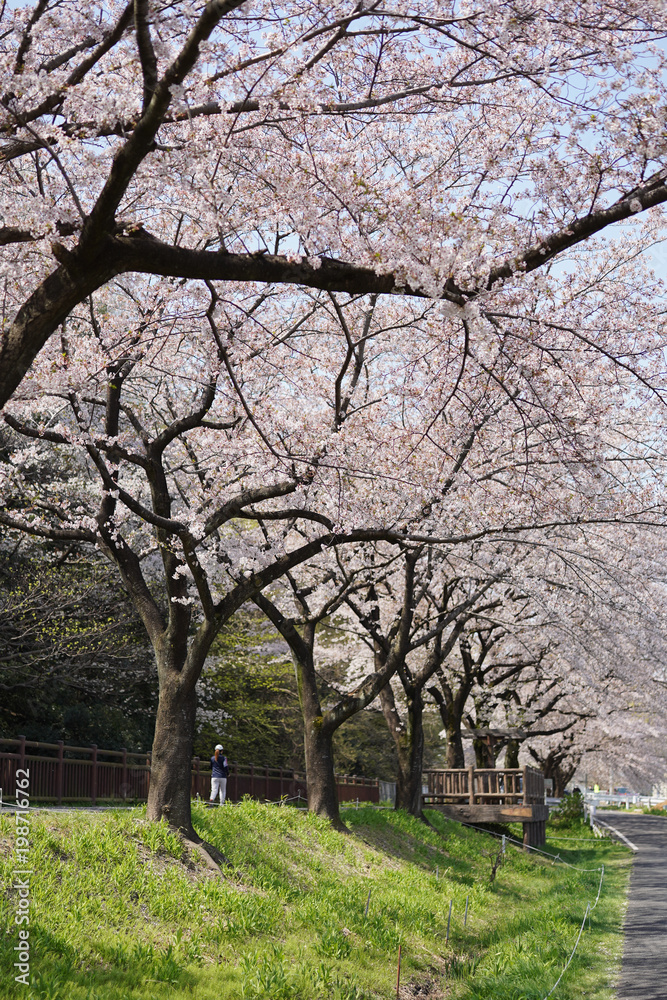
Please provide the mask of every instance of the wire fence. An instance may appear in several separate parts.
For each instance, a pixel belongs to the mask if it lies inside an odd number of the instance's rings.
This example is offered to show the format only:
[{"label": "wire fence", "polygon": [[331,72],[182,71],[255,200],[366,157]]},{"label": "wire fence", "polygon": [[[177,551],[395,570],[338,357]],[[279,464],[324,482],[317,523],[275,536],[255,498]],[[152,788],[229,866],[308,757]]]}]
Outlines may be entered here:
[{"label": "wire fence", "polygon": [[[543,1000],[547,1000],[553,994],[573,960],[585,926],[586,919],[589,919],[590,928],[590,915],[597,906],[600,898],[605,872],[604,864],[590,868],[572,864],[564,859],[558,854],[554,855],[543,849],[524,844],[512,837],[482,828],[473,824],[468,823],[464,825],[502,840],[503,844],[509,843],[518,848],[531,851],[550,858],[554,864],[558,862],[570,868],[586,873],[599,872],[600,878],[595,903],[587,902],[586,907],[575,943],[567,961],[554,985],[544,997]],[[557,838],[561,840],[574,840],[594,844],[595,840],[580,838]]]}]

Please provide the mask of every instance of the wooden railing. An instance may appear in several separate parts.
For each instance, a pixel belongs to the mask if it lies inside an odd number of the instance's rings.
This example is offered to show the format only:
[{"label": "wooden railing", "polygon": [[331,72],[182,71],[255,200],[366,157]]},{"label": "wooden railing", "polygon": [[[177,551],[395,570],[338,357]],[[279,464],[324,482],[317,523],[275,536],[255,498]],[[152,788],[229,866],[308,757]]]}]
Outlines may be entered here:
[{"label": "wooden railing", "polygon": [[429,770],[424,772],[423,776],[429,790],[424,795],[424,804],[464,804],[473,805],[480,804],[533,804],[544,803],[544,778],[541,772],[529,766],[515,769],[478,769],[471,767],[463,769]]},{"label": "wooden railing", "polygon": [[[85,802],[95,805],[99,801],[141,801],[147,799],[150,776],[150,753],[138,753],[65,745],[61,740],[57,743],[43,743],[20,739],[0,739],[0,788],[5,801],[10,801],[15,797],[17,769],[29,769],[29,789],[31,801],[64,802]],[[308,798],[305,774],[288,769],[231,763],[226,795],[230,801],[238,801],[246,795],[259,800],[278,801],[283,798]],[[379,779],[336,774],[339,801],[379,802]],[[209,760],[192,759],[191,784],[191,797],[209,798],[211,775]]]}]

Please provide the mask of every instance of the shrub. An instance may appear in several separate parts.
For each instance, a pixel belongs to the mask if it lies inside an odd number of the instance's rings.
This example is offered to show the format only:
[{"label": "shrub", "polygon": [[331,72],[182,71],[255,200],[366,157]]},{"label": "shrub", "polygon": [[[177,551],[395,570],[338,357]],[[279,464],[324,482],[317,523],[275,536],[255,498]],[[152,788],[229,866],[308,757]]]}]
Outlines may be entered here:
[{"label": "shrub", "polygon": [[551,810],[551,818],[556,821],[562,821],[566,823],[576,822],[578,820],[583,820],[584,814],[584,799],[579,789],[575,789],[572,793],[563,797],[560,803],[555,809]]}]

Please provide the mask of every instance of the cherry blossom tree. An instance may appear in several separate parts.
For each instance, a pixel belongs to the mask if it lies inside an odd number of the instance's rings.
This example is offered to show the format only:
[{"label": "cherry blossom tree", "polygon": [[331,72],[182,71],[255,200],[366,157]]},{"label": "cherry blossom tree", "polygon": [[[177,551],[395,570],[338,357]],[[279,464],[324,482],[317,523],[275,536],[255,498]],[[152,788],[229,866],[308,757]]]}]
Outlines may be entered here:
[{"label": "cherry blossom tree", "polygon": [[[664,728],[665,706],[654,664],[664,659],[665,626],[661,606],[661,539],[655,533],[601,530],[575,528],[569,532],[535,533],[518,545],[506,541],[474,546],[474,560],[467,551],[467,572],[489,580],[481,600],[458,617],[460,642],[450,641],[444,650],[435,642],[421,662],[399,666],[397,679],[379,694],[392,735],[399,745],[399,789],[409,786],[402,778],[400,749],[410,747],[414,761],[413,798],[396,802],[419,815],[421,691],[426,683],[442,717],[450,767],[464,767],[463,730],[502,730],[509,735],[500,739],[472,738],[478,767],[495,767],[498,755],[507,747],[505,767],[518,767],[521,746],[524,761],[540,760],[561,787],[561,764],[576,767],[586,750],[617,740],[619,759],[628,743],[622,729],[634,718],[640,728],[647,712]],[[461,585],[463,557],[459,546],[445,560],[450,591]],[[375,617],[365,616],[368,629],[380,631]],[[433,601],[422,579],[420,594]],[[392,612],[384,608],[384,616],[391,623]],[[384,605],[392,605],[388,590]]]},{"label": "cherry blossom tree", "polygon": [[[651,529],[592,527],[563,530],[557,540],[545,536],[523,564],[522,592],[530,591],[534,621],[510,639],[510,654],[524,657],[533,650],[535,667],[519,677],[521,683],[474,693],[475,709],[481,704],[483,722],[521,730],[522,736],[508,741],[505,766],[518,766],[520,749],[524,762],[538,761],[558,789],[562,789],[585,756],[591,761],[604,752],[608,761],[646,781],[664,774],[664,761],[656,751],[664,739],[666,707],[659,666],[665,658],[663,535]],[[481,715],[470,713],[469,725],[477,725]]]},{"label": "cherry blossom tree", "polygon": [[[99,546],[118,569],[155,649],[161,688],[149,809],[192,835],[187,784],[196,681],[215,633],[240,606],[325,549],[358,541],[444,545],[560,524],[663,520],[663,429],[660,400],[664,339],[661,287],[640,256],[661,234],[661,205],[667,197],[662,167],[663,10],[639,4],[563,3],[546,13],[517,4],[360,5],[213,1],[203,6],[141,2],[87,6],[41,0],[32,7],[2,8],[2,214],[3,333],[0,348],[0,398],[15,438],[1,469],[2,522],[8,530]],[[46,464],[52,478],[34,477]]]},{"label": "cherry blossom tree", "polygon": [[[388,683],[397,671],[404,685],[410,676],[417,691],[411,702],[409,740],[404,737],[402,725],[392,731],[399,757],[399,792],[396,808],[411,808],[411,802],[420,796],[423,747],[421,712],[421,690],[432,670],[430,653],[420,672],[413,679],[407,660],[418,650],[428,650],[431,643],[440,651],[449,649],[462,629],[469,609],[478,603],[488,584],[461,589],[432,614],[422,604],[423,579],[418,567],[424,553],[424,545],[368,545],[339,547],[329,558],[313,560],[306,566],[286,574],[281,592],[256,594],[254,600],[290,645],[296,671],[303,720],[309,807],[340,826],[333,762],[333,737],[336,729],[379,697],[386,716]],[[329,661],[346,660],[346,686],[335,685],[336,696],[325,705],[317,683]],[[377,590],[388,583],[392,594],[391,619],[381,623]]]},{"label": "cherry blossom tree", "polygon": [[388,10],[377,4],[287,2],[278,8],[271,3],[215,0],[201,6],[145,0],[88,5],[39,2],[2,8],[3,258],[5,281],[0,401],[5,403],[48,338],[87,297],[121,274],[137,273],[178,279],[278,283],[358,294],[401,294],[442,300],[471,320],[476,310],[504,309],[496,294],[588,238],[665,201],[662,38],[665,30],[663,4],[564,1],[539,11],[519,3],[402,3]]},{"label": "cherry blossom tree", "polygon": [[[295,665],[298,691],[304,726],[304,745],[309,809],[327,817],[337,829],[344,829],[339,813],[333,758],[333,737],[336,730],[348,719],[371,703],[396,670],[398,662],[405,657],[409,643],[414,613],[411,585],[414,563],[407,559],[405,566],[406,585],[396,630],[382,668],[358,679],[331,704],[323,707],[317,681],[317,662],[315,649],[317,626],[331,617],[359,586],[358,573],[351,567],[346,567],[341,574],[330,569],[321,574],[318,587],[311,569],[303,583],[298,582],[294,572],[285,575],[295,613],[282,612],[278,596],[271,599],[264,593],[258,593],[253,599],[289,645]],[[362,561],[362,587],[365,566]]]},{"label": "cherry blossom tree", "polygon": [[[125,354],[120,360],[102,367],[101,392],[89,381],[60,393],[52,389],[56,413],[67,406],[68,422],[34,422],[45,415],[30,408],[31,423],[7,414],[8,425],[29,445],[13,449],[5,469],[3,523],[10,528],[62,543],[86,543],[99,547],[114,564],[141,617],[155,653],[160,687],[148,807],[151,818],[165,817],[195,840],[190,819],[189,781],[196,700],[195,687],[213,639],[235,611],[257,592],[333,541],[345,541],[345,533],[332,533],[330,520],[323,515],[312,515],[319,530],[305,539],[293,530],[294,521],[309,519],[307,507],[281,508],[280,499],[309,483],[295,475],[263,485],[255,482],[246,457],[223,472],[231,453],[225,454],[210,483],[216,435],[233,431],[239,422],[235,414],[223,420],[215,405],[215,384],[209,380],[202,391],[189,389],[176,403],[173,380],[156,380],[154,368],[147,369]],[[267,542],[254,526],[258,519],[281,526]],[[50,447],[73,453],[60,469],[54,468]],[[42,461],[52,468],[52,478],[41,476],[37,485],[30,472]],[[349,534],[351,541],[378,532],[360,530]],[[66,370],[71,354],[64,350]],[[192,490],[191,477],[200,489]]]},{"label": "cherry blossom tree", "polygon": [[453,575],[450,564],[439,551],[423,545],[404,552],[401,565],[405,570],[400,591],[395,579],[375,577],[364,604],[359,604],[351,594],[345,599],[363,629],[362,638],[373,654],[377,676],[381,676],[394,652],[394,645],[402,620],[398,617],[396,605],[397,593],[403,592],[403,602],[407,596],[414,611],[410,629],[396,660],[396,669],[402,712],[391,682],[379,689],[379,699],[396,752],[398,765],[395,807],[409,812],[418,817],[422,816],[421,796],[424,749],[424,697],[426,686],[446,661],[469,620],[484,608],[488,610],[498,604],[487,593],[502,574],[488,576],[475,574],[474,567],[466,567],[467,574]]},{"label": "cherry blossom tree", "polygon": [[[362,540],[420,543],[442,533],[450,544],[498,532],[519,534],[544,522],[659,517],[659,436],[649,399],[640,407],[627,403],[624,384],[609,385],[581,405],[583,372],[543,386],[536,374],[532,384],[509,351],[484,360],[470,357],[464,373],[451,364],[450,339],[445,339],[435,387],[429,315],[404,314],[375,300],[313,296],[284,316],[284,298],[266,294],[228,301],[210,284],[199,298],[186,285],[157,285],[149,295],[124,282],[72,314],[57,346],[50,344],[4,417],[15,438],[2,470],[3,525],[64,543],[98,544],[117,567],[155,649],[160,685],[149,815],[166,817],[190,834],[188,778],[196,683],[214,636],[242,604],[327,547]],[[412,347],[406,357],[405,331],[410,330]],[[588,357],[578,362],[592,379]]]}]

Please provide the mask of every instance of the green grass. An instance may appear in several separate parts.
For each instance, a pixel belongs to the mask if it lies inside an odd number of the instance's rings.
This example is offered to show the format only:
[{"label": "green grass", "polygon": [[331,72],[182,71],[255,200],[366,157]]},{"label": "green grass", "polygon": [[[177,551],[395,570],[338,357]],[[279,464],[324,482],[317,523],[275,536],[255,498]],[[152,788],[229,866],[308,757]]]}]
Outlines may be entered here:
[{"label": "green grass", "polygon": [[[540,1000],[555,983],[576,938],[587,900],[595,900],[598,872],[579,872],[509,847],[494,884],[489,881],[492,859],[481,853],[497,851],[498,841],[430,813],[431,828],[403,814],[362,808],[343,812],[352,835],[337,834],[324,822],[301,811],[248,802],[211,811],[195,806],[196,829],[229,857],[234,865],[221,877],[208,871],[167,827],[148,824],[141,809],[99,813],[34,813],[31,852],[31,989],[14,983],[16,893],[12,888],[13,818],[0,819],[0,968],[4,997],[31,1000],[186,1000],[360,1000],[395,996],[398,946],[402,947],[402,996],[478,1000]],[[553,1000],[612,1000],[610,971],[618,967],[630,851],[609,842],[590,839],[580,842],[557,840],[552,845],[571,862],[591,868],[606,864],[601,900]],[[588,836],[586,828],[559,825],[553,836]],[[453,911],[449,945],[445,940],[450,899]],[[468,924],[462,926],[466,895],[469,899]]]}]

